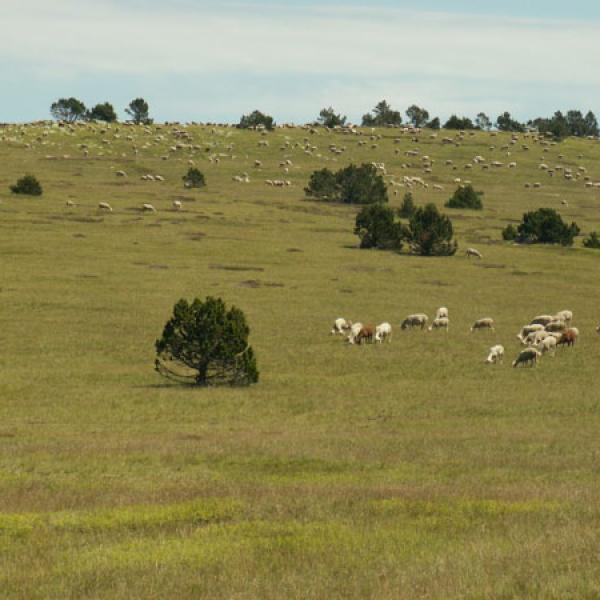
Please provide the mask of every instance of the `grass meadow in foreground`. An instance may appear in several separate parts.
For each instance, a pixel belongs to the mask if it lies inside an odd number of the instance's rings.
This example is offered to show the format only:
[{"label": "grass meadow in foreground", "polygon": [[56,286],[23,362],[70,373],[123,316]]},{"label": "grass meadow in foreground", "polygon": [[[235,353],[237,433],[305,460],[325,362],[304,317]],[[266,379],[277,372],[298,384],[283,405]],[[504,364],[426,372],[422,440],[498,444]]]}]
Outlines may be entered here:
[{"label": "grass meadow in foreground", "polygon": [[[586,168],[593,181],[600,181],[600,143],[573,139],[552,147],[512,145],[510,158],[501,148],[511,136],[478,133],[454,147],[424,134],[418,143],[394,130],[378,130],[377,148],[357,143],[369,137],[281,128],[270,134],[196,126],[187,127],[196,148],[174,150],[176,127],[70,129],[39,126],[0,129],[0,304],[0,595],[7,598],[395,598],[597,598],[600,594],[600,397],[598,393],[600,253],[580,247],[520,247],[501,241],[501,229],[527,211],[548,205],[578,223],[584,234],[600,229],[600,190],[540,172],[539,163]],[[421,160],[403,155],[415,147],[436,161],[427,181],[444,185],[444,192],[415,189],[416,203],[434,202],[453,219],[460,248],[456,257],[425,258],[359,249],[352,229],[357,208],[306,201],[302,192],[312,170],[368,161],[385,162],[389,176],[422,175]],[[218,295],[246,312],[262,380],[248,389],[196,389],[169,384],[153,371],[154,344],[179,297]],[[537,369],[509,368],[520,347],[515,335],[535,314],[571,309],[582,337],[575,347],[544,358]],[[392,344],[353,347],[328,333],[337,316],[368,322],[390,321],[394,327]],[[433,313],[442,304],[450,309],[450,332],[400,332],[399,324],[409,312]],[[458,176],[485,192],[483,212],[443,209]],[[36,175],[45,189],[40,199],[12,196],[7,188],[26,172]],[[181,181],[191,159],[206,176],[207,189],[185,190]],[[462,169],[475,155],[518,164],[517,169]],[[504,365],[484,365],[487,349],[498,342],[507,347]],[[497,332],[468,332],[473,320],[490,315],[497,321]],[[481,262],[464,257],[465,247],[476,246],[485,256]],[[400,206],[404,189],[390,187],[391,206]],[[290,179],[289,188],[267,187],[264,179]],[[96,209],[99,201],[109,201],[115,212],[103,215]],[[165,182],[141,181],[145,173],[164,175]],[[143,202],[155,204],[156,215],[139,211]],[[248,185],[231,180],[245,171],[251,176]],[[286,175],[278,165],[285,158],[293,161]],[[330,143],[346,149],[341,155],[329,152]],[[183,211],[171,210],[174,199],[183,201]],[[304,154],[305,137],[317,150]],[[523,187],[540,180],[541,190]]]}]

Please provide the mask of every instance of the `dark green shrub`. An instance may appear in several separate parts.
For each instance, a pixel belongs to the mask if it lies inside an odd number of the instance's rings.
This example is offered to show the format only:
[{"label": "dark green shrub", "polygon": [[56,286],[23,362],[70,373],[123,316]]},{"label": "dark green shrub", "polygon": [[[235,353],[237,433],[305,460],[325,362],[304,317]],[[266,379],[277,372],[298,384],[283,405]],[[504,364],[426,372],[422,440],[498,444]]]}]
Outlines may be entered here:
[{"label": "dark green shrub", "polygon": [[194,167],[189,167],[187,174],[183,176],[184,183],[185,187],[190,188],[200,188],[206,185],[204,174]]},{"label": "dark green shrub", "polygon": [[392,209],[380,203],[376,203],[363,207],[356,217],[354,233],[361,239],[360,248],[373,248],[399,251],[402,247],[403,228],[400,222],[395,222],[395,215]]},{"label": "dark green shrub", "polygon": [[191,304],[183,298],[174,305],[172,318],[165,325],[162,336],[155,344],[156,352],[155,369],[162,375],[178,381],[185,381],[200,385],[214,385],[218,384],[247,385],[258,381],[259,375],[253,350],[248,344],[249,329],[243,312],[235,307],[228,309],[222,299],[207,297],[204,302],[196,298]]},{"label": "dark green shrub", "polygon": [[483,206],[481,198],[483,196],[483,192],[477,192],[471,185],[459,186],[453,196],[446,202],[445,206],[449,208],[459,208],[477,210],[481,210]]},{"label": "dark green shrub", "polygon": [[502,115],[498,116],[496,122],[496,126],[500,131],[519,132],[525,132],[525,126],[512,118],[509,112],[504,112]]},{"label": "dark green shrub", "polygon": [[382,127],[392,125],[399,126],[402,122],[402,117],[399,111],[392,110],[390,105],[385,100],[381,100],[375,107],[372,112],[362,116],[362,125],[372,127]]},{"label": "dark green shrub", "polygon": [[470,130],[475,129],[475,126],[471,119],[467,117],[460,118],[456,115],[452,115],[447,121],[444,125],[444,129],[465,130]]},{"label": "dark green shrub", "polygon": [[546,208],[541,208],[536,211],[529,212],[523,215],[522,223],[518,227],[518,241],[522,243],[533,243],[560,244],[564,246],[572,246],[575,237],[579,234],[580,230],[574,221],[568,226],[554,209]]},{"label": "dark green shrub", "polygon": [[263,127],[268,130],[272,130],[275,124],[273,117],[265,114],[258,110],[254,110],[251,114],[242,116],[238,125],[238,128],[245,129]]},{"label": "dark green shrub", "polygon": [[412,105],[407,109],[406,114],[409,121],[414,127],[419,128],[423,127],[428,122],[429,118],[429,112],[425,109],[416,105]]},{"label": "dark green shrub", "polygon": [[596,249],[600,248],[600,237],[597,232],[593,231],[589,235],[583,242],[584,247],[589,248]]},{"label": "dark green shrub", "polygon": [[410,218],[414,213],[416,206],[414,202],[413,197],[411,192],[407,192],[404,196],[403,201],[401,206],[398,210],[398,215],[403,218]]},{"label": "dark green shrub", "polygon": [[108,102],[104,102],[106,103],[98,104],[93,107],[87,114],[87,118],[90,120],[102,121],[111,123],[117,121],[117,115],[112,104]]},{"label": "dark green shrub", "polygon": [[377,170],[373,165],[365,163],[358,167],[352,164],[334,173],[326,169],[313,172],[305,191],[306,195],[321,200],[354,204],[367,204],[379,202],[387,202],[388,198],[386,186],[382,176],[378,174]]},{"label": "dark green shrub", "polygon": [[68,98],[62,98],[52,104],[50,108],[50,112],[53,117],[59,121],[74,122],[84,119],[86,115],[86,108],[84,103],[73,97]]},{"label": "dark green shrub", "polygon": [[131,116],[132,120],[135,124],[143,124],[147,125],[153,123],[153,119],[149,118],[149,104],[142,98],[136,98],[130,102],[128,106],[125,110],[126,113]]},{"label": "dark green shrub", "polygon": [[344,126],[348,117],[336,113],[332,107],[321,109],[317,122],[327,128],[332,128],[338,126]]},{"label": "dark green shrub", "polygon": [[16,184],[9,186],[12,193],[25,195],[38,196],[42,195],[42,187],[36,177],[32,175],[26,175],[19,179]]},{"label": "dark green shrub", "polygon": [[340,201],[339,191],[335,174],[327,168],[312,172],[308,185],[305,189],[305,192],[308,196],[316,198],[320,200],[336,202]]},{"label": "dark green shrub", "polygon": [[441,125],[439,117],[436,117],[427,123],[426,127],[431,129],[434,130],[439,130],[441,126]]},{"label": "dark green shrub", "polygon": [[512,241],[516,240],[518,236],[518,232],[514,225],[510,224],[507,227],[502,230],[502,236],[505,241]]},{"label": "dark green shrub", "polygon": [[435,204],[427,204],[426,206],[417,208],[410,219],[406,235],[413,252],[425,256],[443,256],[454,255],[457,250],[457,243],[453,239],[453,227],[449,217],[439,212]]}]

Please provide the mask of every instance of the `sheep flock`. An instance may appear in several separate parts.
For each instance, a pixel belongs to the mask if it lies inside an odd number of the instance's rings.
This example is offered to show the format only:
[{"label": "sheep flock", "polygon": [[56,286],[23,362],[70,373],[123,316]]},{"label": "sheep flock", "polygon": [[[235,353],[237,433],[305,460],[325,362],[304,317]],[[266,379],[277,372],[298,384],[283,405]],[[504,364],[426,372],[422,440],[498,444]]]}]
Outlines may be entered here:
[{"label": "sheep flock", "polygon": [[[511,367],[526,366],[536,366],[544,355],[555,356],[558,348],[567,348],[575,345],[579,336],[579,328],[572,326],[573,312],[569,310],[562,310],[557,313],[536,316],[520,329],[516,336],[521,346]],[[377,325],[354,322],[338,316],[334,321],[329,334],[343,336],[350,345],[379,344],[392,341],[392,326],[388,321]],[[449,311],[447,307],[440,307],[436,312],[435,317],[428,328],[429,318],[424,312],[408,315],[399,326],[401,330],[417,329],[423,331],[443,330],[449,333]],[[487,350],[484,364],[498,364],[503,363],[505,352],[503,344],[494,344]],[[476,319],[470,329],[471,333],[486,330],[495,334],[495,320],[490,317]],[[600,324],[595,331],[600,334]]]}]

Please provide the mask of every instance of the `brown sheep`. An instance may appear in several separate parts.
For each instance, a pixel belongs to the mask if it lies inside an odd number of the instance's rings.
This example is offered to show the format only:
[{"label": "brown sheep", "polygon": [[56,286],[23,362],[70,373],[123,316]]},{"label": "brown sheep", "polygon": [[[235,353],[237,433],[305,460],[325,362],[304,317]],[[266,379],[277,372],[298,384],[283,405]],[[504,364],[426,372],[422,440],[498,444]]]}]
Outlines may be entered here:
[{"label": "brown sheep", "polygon": [[558,341],[558,345],[565,346],[573,346],[578,338],[578,332],[575,328],[570,328],[563,332],[561,337]]},{"label": "brown sheep", "polygon": [[364,325],[361,329],[356,337],[356,344],[362,344],[363,340],[367,343],[372,343],[376,332],[376,329],[374,325]]}]

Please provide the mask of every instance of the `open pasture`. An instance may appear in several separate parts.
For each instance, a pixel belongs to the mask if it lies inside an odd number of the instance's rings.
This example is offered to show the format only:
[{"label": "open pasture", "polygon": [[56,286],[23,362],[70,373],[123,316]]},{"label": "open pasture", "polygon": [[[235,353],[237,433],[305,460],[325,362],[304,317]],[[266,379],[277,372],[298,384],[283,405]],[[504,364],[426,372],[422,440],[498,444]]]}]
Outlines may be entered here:
[{"label": "open pasture", "polygon": [[[594,598],[600,596],[600,401],[597,386],[600,363],[599,252],[582,248],[580,237],[573,248],[516,246],[501,241],[501,229],[528,210],[552,206],[586,233],[600,229],[600,189],[541,170],[539,164],[585,170],[591,182],[600,181],[600,143],[576,139],[546,146],[506,134],[468,133],[457,145],[441,142],[456,132],[414,136],[389,129],[350,134],[284,127],[267,134],[206,126],[58,128],[38,125],[0,129],[0,320],[0,595],[9,598],[525,598]],[[406,175],[424,177],[430,188],[413,188],[416,203],[435,202],[441,209],[461,177],[485,192],[483,211],[442,210],[452,217],[460,249],[455,257],[427,258],[358,249],[353,230],[356,208],[306,201],[303,189],[313,169],[365,162],[385,162],[392,206],[399,206],[406,188],[390,184]],[[193,389],[170,384],[153,372],[154,344],[179,297],[218,295],[246,311],[262,378],[249,389]],[[521,347],[515,335],[533,316],[569,308],[582,335],[576,346],[543,358],[537,369],[509,367]],[[394,327],[392,344],[353,346],[328,333],[335,317],[377,323],[388,320]],[[400,331],[400,323],[410,313],[425,312],[432,318],[439,305],[450,309],[450,332]],[[45,190],[39,199],[11,195],[7,187],[26,172],[37,176]],[[207,176],[205,190],[184,189],[182,179],[191,161]],[[507,349],[504,365],[484,365],[489,347],[499,343]],[[469,332],[475,318],[494,317],[497,331]],[[505,166],[464,168],[477,154]],[[482,251],[483,260],[465,258],[468,245]],[[423,154],[434,160],[431,173],[423,173]],[[267,186],[266,179],[290,180],[290,186]],[[110,202],[113,213],[98,211],[98,202]],[[145,174],[161,175],[165,181],[141,180]],[[143,203],[152,203],[157,213],[142,213]],[[249,183],[232,180],[247,172]]]}]

